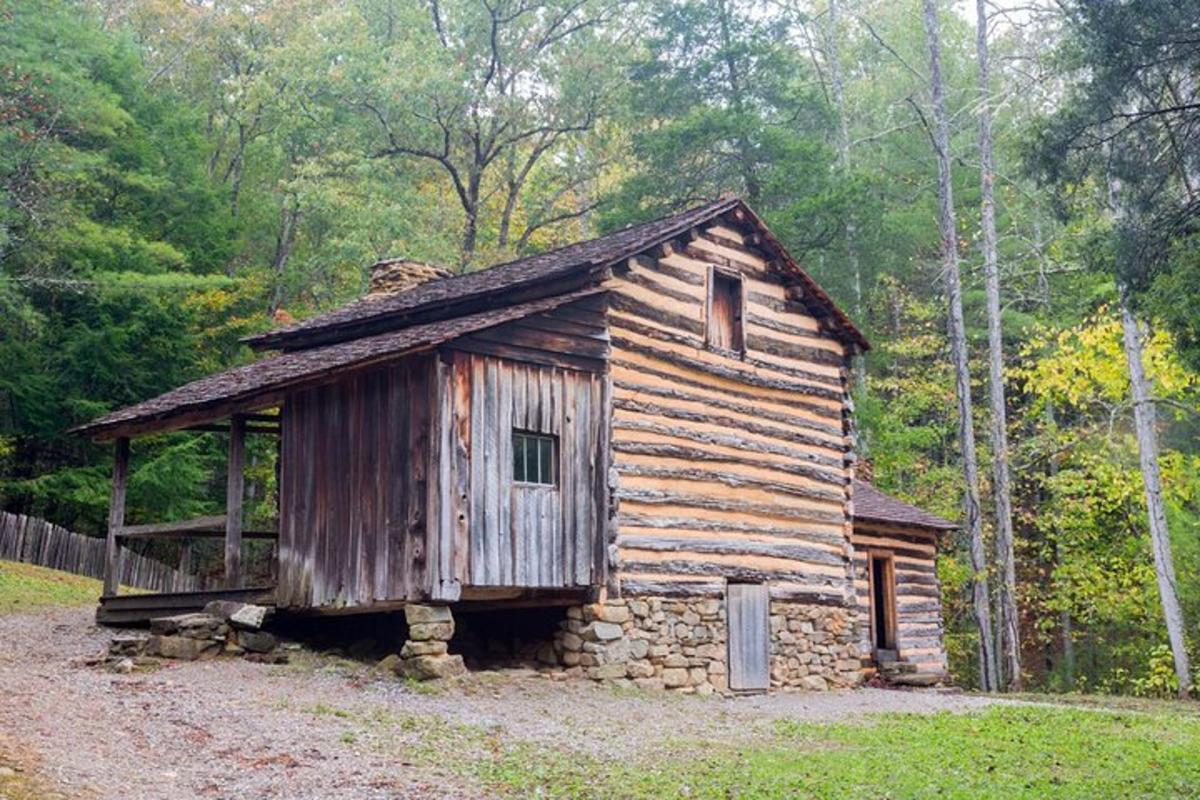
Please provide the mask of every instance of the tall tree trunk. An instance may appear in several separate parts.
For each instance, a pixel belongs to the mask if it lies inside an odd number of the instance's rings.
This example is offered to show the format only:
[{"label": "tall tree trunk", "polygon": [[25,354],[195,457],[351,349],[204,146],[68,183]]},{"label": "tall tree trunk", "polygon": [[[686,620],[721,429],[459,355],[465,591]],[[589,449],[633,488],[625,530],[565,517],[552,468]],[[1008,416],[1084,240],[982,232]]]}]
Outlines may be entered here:
[{"label": "tall tree trunk", "polygon": [[[828,14],[827,48],[830,76],[830,82],[839,123],[837,140],[839,168],[845,173],[850,169],[850,140],[838,41],[839,0],[830,0]],[[852,277],[855,319],[861,322],[863,318],[863,295],[861,267],[857,249],[857,228],[852,208],[845,219],[845,236],[846,258]],[[861,392],[866,385],[865,359],[861,353],[854,357],[853,368],[856,388]]]},{"label": "tall tree trunk", "polygon": [[459,269],[464,272],[468,270],[474,258],[477,245],[478,227],[478,217],[480,209],[480,196],[482,180],[482,167],[475,163],[469,170],[466,182],[459,193],[459,198],[464,211],[464,220],[461,240],[461,247]]},{"label": "tall tree trunk", "polygon": [[934,122],[933,138],[938,167],[939,189],[939,221],[944,272],[949,309],[948,331],[955,371],[959,418],[959,434],[965,483],[964,501],[972,570],[974,614],[979,635],[980,685],[986,691],[995,691],[997,687],[995,658],[987,572],[987,563],[980,508],[978,471],[969,370],[958,256],[950,157],[950,140],[943,86],[936,0],[923,0],[923,18],[930,58],[930,85]]},{"label": "tall tree trunk", "polygon": [[280,210],[280,225],[278,230],[275,250],[272,260],[272,275],[274,283],[268,312],[273,315],[282,307],[285,293],[284,274],[294,246],[301,215],[297,200],[292,195],[286,195]]},{"label": "tall tree trunk", "polygon": [[1179,695],[1182,700],[1190,694],[1191,676],[1182,610],[1179,603],[1159,467],[1154,404],[1142,360],[1142,327],[1131,312],[1127,288],[1122,284],[1120,288],[1120,302],[1125,353],[1129,368],[1135,427],[1148,514],[1150,534],[1159,594],[1174,659],[1175,672],[1179,683]]},{"label": "tall tree trunk", "polygon": [[991,410],[991,431],[993,451],[993,487],[996,519],[995,556],[1001,580],[998,593],[999,640],[1003,669],[997,679],[1011,690],[1019,690],[1022,685],[1019,624],[1016,600],[1016,585],[1005,390],[1004,385],[1000,290],[995,217],[993,153],[987,9],[986,0],[976,0],[977,16],[976,44],[980,98],[979,115],[979,142],[981,166],[981,216],[989,349],[989,395]]},{"label": "tall tree trunk", "polygon": [[[1124,350],[1130,376],[1130,387],[1139,457],[1147,506],[1149,528],[1159,594],[1173,656],[1180,697],[1187,698],[1192,687],[1183,616],[1178,598],[1158,460],[1155,407],[1142,360],[1141,326],[1133,314],[1127,285],[1119,279],[1118,296],[1122,320]],[[1120,182],[1109,170],[1106,174],[1107,200],[1118,236],[1126,213],[1120,197]]]},{"label": "tall tree trunk", "polygon": [[[739,118],[739,127],[745,112],[745,99],[733,39],[730,2],[722,0],[719,6],[718,20],[721,33],[722,57],[726,70],[726,77],[730,91],[730,105]],[[757,205],[761,197],[761,185],[756,170],[751,144],[740,130],[736,137],[736,144],[744,183],[747,202],[753,206]]]},{"label": "tall tree trunk", "polygon": [[[1060,639],[1064,680],[1067,690],[1071,690],[1075,684],[1076,667],[1073,625],[1070,609],[1065,608],[1060,611]],[[1057,421],[1054,403],[1051,399],[1047,404],[1045,410],[1047,430],[1051,432],[1057,432]],[[1053,550],[1055,566],[1061,565],[1062,559],[1059,543],[1060,531],[1056,524],[1051,534],[1054,538]],[[1048,475],[1052,482],[1059,470],[1060,457],[1056,449],[1050,456],[1048,468]],[[1048,311],[1049,305],[1048,289],[1043,296],[1043,301]],[[1037,240],[1040,244],[1040,233]]]}]

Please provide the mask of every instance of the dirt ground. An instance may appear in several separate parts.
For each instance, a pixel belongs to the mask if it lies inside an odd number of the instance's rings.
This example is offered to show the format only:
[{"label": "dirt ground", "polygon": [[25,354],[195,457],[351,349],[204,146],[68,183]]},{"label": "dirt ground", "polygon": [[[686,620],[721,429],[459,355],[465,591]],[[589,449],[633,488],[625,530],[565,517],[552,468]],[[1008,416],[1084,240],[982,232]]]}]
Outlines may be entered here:
[{"label": "dirt ground", "polygon": [[872,713],[970,710],[994,702],[983,698],[941,693],[865,689],[851,692],[778,694],[735,699],[707,698],[619,690],[517,670],[476,674],[448,686],[412,685],[358,663],[307,652],[294,653],[289,665],[269,666],[234,659],[170,664],[152,671],[120,675],[80,662],[104,649],[113,632],[93,625],[91,608],[0,616],[0,770],[17,771],[67,798],[123,798],[127,800],[206,798],[427,798],[488,796],[468,768],[471,752],[521,741],[539,748],[573,747],[601,758],[643,757],[662,742],[750,741],[768,734],[776,720],[830,721]]}]

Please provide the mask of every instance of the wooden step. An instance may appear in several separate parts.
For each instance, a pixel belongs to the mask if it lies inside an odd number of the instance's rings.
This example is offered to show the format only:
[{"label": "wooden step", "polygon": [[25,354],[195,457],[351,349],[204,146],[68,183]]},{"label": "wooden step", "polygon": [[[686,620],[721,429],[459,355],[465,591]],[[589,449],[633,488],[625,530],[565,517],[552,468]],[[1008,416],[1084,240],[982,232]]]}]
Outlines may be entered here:
[{"label": "wooden step", "polygon": [[152,618],[202,610],[209,601],[226,600],[270,606],[274,604],[275,590],[273,586],[233,589],[220,589],[167,593],[144,593],[101,597],[95,618],[98,624],[113,626],[146,625]]}]

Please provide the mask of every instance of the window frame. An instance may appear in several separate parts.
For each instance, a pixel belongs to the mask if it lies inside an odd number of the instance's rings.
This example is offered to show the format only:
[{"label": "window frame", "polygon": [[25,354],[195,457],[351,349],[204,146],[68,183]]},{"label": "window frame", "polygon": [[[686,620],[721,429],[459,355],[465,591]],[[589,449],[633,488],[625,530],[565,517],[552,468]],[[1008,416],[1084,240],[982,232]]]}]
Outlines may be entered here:
[{"label": "window frame", "polygon": [[[555,434],[513,427],[510,440],[512,451],[512,481],[515,486],[552,490],[558,489],[560,484],[559,445],[559,437]],[[529,474],[528,449],[523,451],[525,479],[518,478],[516,469],[517,443],[519,439],[525,442],[534,441],[539,443],[536,449],[538,478],[541,478],[541,442],[548,442],[550,447],[549,465],[551,473],[549,481],[538,480],[534,481],[527,480]]]},{"label": "window frame", "polygon": [[[746,318],[747,293],[744,276],[739,272],[709,265],[706,287],[705,324],[705,343],[710,350],[740,358],[744,357],[747,351]],[[736,293],[732,306],[735,313],[731,321],[732,327],[731,333],[732,347],[726,347],[717,343],[714,314],[718,281],[733,283]]]}]

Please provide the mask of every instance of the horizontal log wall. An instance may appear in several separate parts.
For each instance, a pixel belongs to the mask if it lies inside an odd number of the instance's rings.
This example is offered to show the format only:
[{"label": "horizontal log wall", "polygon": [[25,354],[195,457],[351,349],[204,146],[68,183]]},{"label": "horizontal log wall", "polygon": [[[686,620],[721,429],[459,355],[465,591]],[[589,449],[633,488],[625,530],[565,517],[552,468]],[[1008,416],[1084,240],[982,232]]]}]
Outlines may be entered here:
[{"label": "horizontal log wall", "polygon": [[[940,588],[935,566],[937,532],[906,526],[889,526],[881,523],[858,521],[853,528],[856,574],[856,588],[861,620],[871,621],[867,553],[873,552],[892,554],[894,567],[896,611],[896,643],[899,660],[916,664],[921,671],[944,672],[947,667],[943,638],[944,630],[941,613]],[[863,654],[872,653],[870,622],[861,627]]]},{"label": "horizontal log wall", "polygon": [[[28,563],[98,579],[104,578],[105,562],[105,540],[76,533],[39,518],[0,511],[0,559]],[[198,576],[184,573],[163,563],[140,555],[122,547],[119,552],[120,573],[117,579],[120,585],[158,592],[178,592],[206,589],[205,582]]]},{"label": "horizontal log wall", "polygon": [[431,407],[433,403],[433,355],[421,355],[349,374],[335,382],[290,394],[282,408],[278,605],[285,607],[367,607],[385,601],[420,599],[428,596],[426,535],[427,481]]},{"label": "horizontal log wall", "polygon": [[[849,483],[845,350],[802,305],[792,300],[785,278],[729,224],[690,233],[652,257],[636,258],[613,278],[608,317],[611,332],[612,448],[617,478],[617,571],[622,594],[721,595],[726,580],[769,582],[772,598],[845,606],[851,596],[847,488]],[[713,268],[743,276],[745,352],[737,353],[706,345],[705,318],[709,276]]]}]

